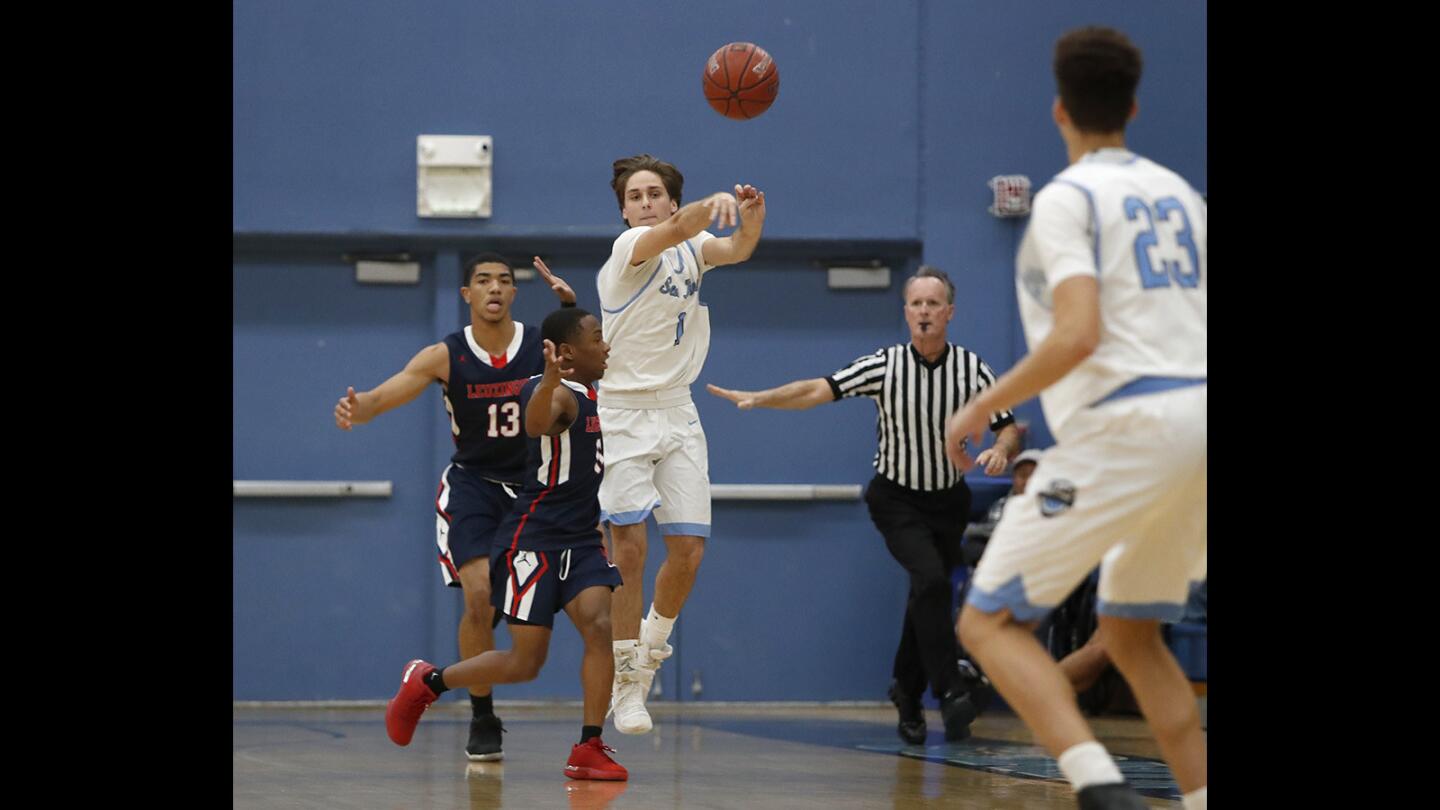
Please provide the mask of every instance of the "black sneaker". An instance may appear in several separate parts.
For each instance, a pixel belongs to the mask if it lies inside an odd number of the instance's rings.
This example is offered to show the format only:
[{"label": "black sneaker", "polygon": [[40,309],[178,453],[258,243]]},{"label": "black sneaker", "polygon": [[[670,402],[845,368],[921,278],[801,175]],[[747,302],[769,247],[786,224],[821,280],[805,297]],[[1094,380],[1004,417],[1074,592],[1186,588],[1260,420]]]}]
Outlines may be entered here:
[{"label": "black sneaker", "polygon": [[958,662],[959,674],[959,683],[961,690],[968,693],[977,711],[977,715],[984,712],[993,697],[994,690],[987,677],[979,671],[978,667],[968,659],[961,658]]},{"label": "black sneaker", "polygon": [[900,716],[897,731],[902,740],[911,745],[925,744],[927,729],[922,706],[918,698],[910,696],[899,687],[898,682],[892,682],[887,694],[892,703],[897,707]]},{"label": "black sneaker", "polygon": [[970,734],[970,725],[979,714],[969,693],[952,689],[944,695],[940,702],[941,715],[945,726],[945,741],[956,742],[966,739]]},{"label": "black sneaker", "polygon": [[1141,797],[1127,784],[1122,782],[1088,786],[1077,793],[1078,807],[1082,810],[1146,810],[1147,806]]},{"label": "black sneaker", "polygon": [[501,734],[505,730],[499,718],[492,714],[471,719],[469,740],[466,746],[467,757],[472,761],[498,761],[504,759],[501,747]]}]

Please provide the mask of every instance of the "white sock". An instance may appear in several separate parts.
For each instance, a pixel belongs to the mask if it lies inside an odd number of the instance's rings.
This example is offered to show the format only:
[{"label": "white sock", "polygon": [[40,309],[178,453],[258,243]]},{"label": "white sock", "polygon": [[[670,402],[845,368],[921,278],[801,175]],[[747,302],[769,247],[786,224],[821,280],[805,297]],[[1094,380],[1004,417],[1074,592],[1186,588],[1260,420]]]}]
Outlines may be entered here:
[{"label": "white sock", "polygon": [[1185,810],[1207,810],[1208,794],[1208,785],[1193,792],[1182,796],[1182,803]]},{"label": "white sock", "polygon": [[652,603],[648,616],[642,624],[641,639],[645,646],[656,649],[664,647],[667,643],[672,631],[675,618],[666,618],[657,613]]},{"label": "white sock", "polygon": [[624,656],[629,656],[633,657],[637,654],[639,642],[634,639],[612,641],[612,650],[617,660]]},{"label": "white sock", "polygon": [[1057,760],[1062,772],[1077,792],[1090,785],[1120,783],[1124,781],[1116,765],[1102,744],[1092,741],[1075,745],[1063,752]]}]

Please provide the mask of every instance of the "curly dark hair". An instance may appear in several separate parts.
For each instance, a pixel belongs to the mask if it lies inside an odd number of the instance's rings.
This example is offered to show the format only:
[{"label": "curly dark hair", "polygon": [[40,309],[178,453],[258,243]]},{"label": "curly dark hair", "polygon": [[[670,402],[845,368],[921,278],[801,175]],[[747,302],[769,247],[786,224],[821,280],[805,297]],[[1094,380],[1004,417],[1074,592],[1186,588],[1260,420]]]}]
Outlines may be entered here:
[{"label": "curly dark hair", "polygon": [[1061,103],[1076,128],[1084,132],[1105,133],[1124,130],[1129,117],[1142,71],[1141,51],[1122,33],[1110,28],[1091,26],[1068,32],[1056,42],[1053,65]]}]

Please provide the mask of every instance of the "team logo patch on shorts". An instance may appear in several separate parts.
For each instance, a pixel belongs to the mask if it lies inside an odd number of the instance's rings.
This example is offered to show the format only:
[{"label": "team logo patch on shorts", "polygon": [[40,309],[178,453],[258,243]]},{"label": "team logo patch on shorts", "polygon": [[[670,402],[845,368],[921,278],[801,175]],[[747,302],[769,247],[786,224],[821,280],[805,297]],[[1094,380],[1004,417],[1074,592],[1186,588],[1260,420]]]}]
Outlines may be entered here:
[{"label": "team logo patch on shorts", "polygon": [[1063,479],[1057,479],[1051,481],[1037,496],[1042,516],[1047,517],[1052,517],[1070,508],[1074,504],[1076,489],[1072,483]]}]

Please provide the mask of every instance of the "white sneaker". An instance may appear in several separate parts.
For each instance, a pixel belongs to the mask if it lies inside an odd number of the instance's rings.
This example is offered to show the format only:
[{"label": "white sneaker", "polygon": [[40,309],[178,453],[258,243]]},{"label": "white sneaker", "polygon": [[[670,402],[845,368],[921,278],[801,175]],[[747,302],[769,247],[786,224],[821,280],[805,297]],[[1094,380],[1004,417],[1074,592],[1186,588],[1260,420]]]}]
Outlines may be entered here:
[{"label": "white sneaker", "polygon": [[657,648],[642,645],[639,649],[643,651],[641,655],[642,666],[653,671],[658,670],[659,664],[673,655],[673,647],[667,643]]},{"label": "white sneaker", "polygon": [[673,647],[667,643],[663,643],[658,647],[650,646],[647,640],[646,628],[649,622],[642,620],[637,647],[642,650],[641,659],[642,663],[651,665],[652,669],[658,667],[660,662],[672,656],[673,652]]},{"label": "white sneaker", "polygon": [[652,730],[653,722],[644,704],[655,675],[655,668],[637,665],[637,656],[623,656],[617,658],[610,710],[615,728],[622,734],[643,734]]}]

